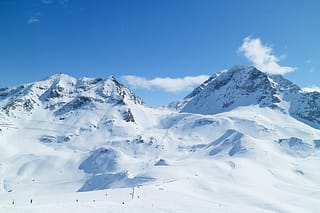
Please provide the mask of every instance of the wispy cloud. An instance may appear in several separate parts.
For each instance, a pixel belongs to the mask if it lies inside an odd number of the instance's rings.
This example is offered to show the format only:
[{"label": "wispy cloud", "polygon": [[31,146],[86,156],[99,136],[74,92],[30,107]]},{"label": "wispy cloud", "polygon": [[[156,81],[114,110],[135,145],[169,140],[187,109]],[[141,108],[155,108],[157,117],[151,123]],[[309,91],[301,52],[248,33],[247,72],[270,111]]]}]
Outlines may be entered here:
[{"label": "wispy cloud", "polygon": [[53,0],[42,0],[40,1],[44,4],[49,4],[53,3]]},{"label": "wispy cloud", "polygon": [[242,52],[247,59],[252,62],[254,66],[256,66],[259,70],[272,74],[283,74],[294,71],[295,69],[294,67],[284,66],[280,66],[278,63],[280,60],[286,57],[285,55],[278,57],[272,54],[272,48],[268,46],[263,45],[260,39],[256,38],[246,37],[243,41],[243,45],[239,48],[239,52]]},{"label": "wispy cloud", "polygon": [[307,64],[311,64],[312,62],[312,60],[310,59],[308,59],[304,62]]},{"label": "wispy cloud", "polygon": [[70,0],[41,0],[39,1],[43,4],[49,5],[48,6],[53,4],[57,4],[61,6],[63,8],[67,8],[69,1]]},{"label": "wispy cloud", "polygon": [[41,3],[45,4],[49,4],[58,3],[62,5],[66,5],[69,1],[70,0],[40,0],[41,2]]},{"label": "wispy cloud", "polygon": [[315,67],[311,67],[308,71],[309,73],[313,73],[316,72],[316,68]]},{"label": "wispy cloud", "polygon": [[[63,9],[67,9],[69,1],[70,0],[39,0],[40,3],[44,5],[48,8],[48,7],[52,7],[54,5],[58,5]],[[30,24],[35,24],[40,23],[41,20],[40,17],[42,18],[44,14],[43,11],[38,10],[27,19],[27,23]]]},{"label": "wispy cloud", "polygon": [[40,22],[40,19],[38,15],[34,15],[30,17],[27,21],[28,24],[35,24]]},{"label": "wispy cloud", "polygon": [[312,87],[308,87],[302,88],[303,91],[308,92],[315,92],[315,91],[320,93],[320,87],[314,86]]},{"label": "wispy cloud", "polygon": [[188,76],[180,78],[169,78],[171,77],[161,78],[159,77],[149,80],[143,77],[136,76],[132,75],[125,75],[127,76],[122,76],[121,79],[132,87],[135,88],[154,89],[158,89],[173,93],[176,92],[191,90],[196,86],[197,86],[202,83],[210,77],[207,75],[192,76]]}]

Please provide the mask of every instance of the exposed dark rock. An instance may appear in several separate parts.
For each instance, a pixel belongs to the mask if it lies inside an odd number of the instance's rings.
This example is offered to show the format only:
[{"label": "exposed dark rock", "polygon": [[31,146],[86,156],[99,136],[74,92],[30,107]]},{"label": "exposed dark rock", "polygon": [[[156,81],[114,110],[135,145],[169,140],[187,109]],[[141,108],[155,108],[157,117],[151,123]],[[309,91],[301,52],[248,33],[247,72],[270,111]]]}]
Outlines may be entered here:
[{"label": "exposed dark rock", "polygon": [[308,156],[314,151],[312,146],[309,144],[304,142],[302,139],[294,137],[289,137],[291,138],[287,138],[279,139],[278,142],[280,144],[284,151],[292,155],[300,157],[306,157]]},{"label": "exposed dark rock", "polygon": [[158,166],[168,166],[169,165],[166,160],[162,159],[160,159],[153,165]]},{"label": "exposed dark rock", "polygon": [[128,109],[122,113],[122,117],[124,121],[125,120],[127,122],[135,122],[134,116],[133,115],[130,109]]}]

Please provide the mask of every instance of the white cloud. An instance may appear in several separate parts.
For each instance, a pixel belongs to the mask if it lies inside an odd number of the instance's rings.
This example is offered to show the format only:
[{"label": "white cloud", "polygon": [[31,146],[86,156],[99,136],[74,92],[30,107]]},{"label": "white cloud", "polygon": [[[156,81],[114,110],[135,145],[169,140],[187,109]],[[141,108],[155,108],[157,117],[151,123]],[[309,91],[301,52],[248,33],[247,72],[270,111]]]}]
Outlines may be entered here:
[{"label": "white cloud", "polygon": [[308,87],[302,88],[303,91],[308,92],[315,92],[315,91],[320,93],[320,87],[319,87],[313,86],[315,87]]},{"label": "white cloud", "polygon": [[180,78],[168,78],[170,77],[162,78],[159,77],[149,80],[143,77],[136,76],[130,75],[125,75],[127,76],[122,76],[121,79],[134,88],[154,89],[158,89],[163,90],[167,92],[175,92],[191,90],[196,86],[197,86],[202,83],[210,77],[207,75],[192,76],[188,76]]},{"label": "white cloud", "polygon": [[259,38],[254,38],[246,37],[243,41],[242,45],[239,49],[239,51],[244,53],[245,57],[252,62],[254,66],[258,68],[259,70],[272,74],[283,74],[294,71],[295,69],[294,67],[282,66],[281,66],[277,63],[286,56],[285,55],[278,57],[272,54],[272,48],[268,46],[264,46]]}]

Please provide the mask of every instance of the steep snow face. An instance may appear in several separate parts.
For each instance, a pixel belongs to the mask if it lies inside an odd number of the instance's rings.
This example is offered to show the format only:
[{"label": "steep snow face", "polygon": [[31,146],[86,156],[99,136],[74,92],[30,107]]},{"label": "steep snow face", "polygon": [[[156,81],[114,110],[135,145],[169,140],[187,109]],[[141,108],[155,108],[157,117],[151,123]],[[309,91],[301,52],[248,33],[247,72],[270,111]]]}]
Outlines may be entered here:
[{"label": "steep snow face", "polygon": [[259,106],[266,107],[276,107],[276,103],[280,102],[279,98],[276,95],[276,91],[275,87],[266,74],[253,67],[245,67],[237,66],[229,70],[218,73],[214,75],[208,80],[209,82],[202,85],[189,95],[185,99],[192,99],[183,107],[182,112],[188,112],[204,114],[214,114],[231,110],[239,106],[245,106],[258,104]]},{"label": "steep snow face", "polygon": [[291,115],[297,119],[315,128],[320,129],[320,93],[316,92],[313,92],[309,93],[299,93],[298,98],[294,100],[292,100],[291,105],[289,111],[290,115]]},{"label": "steep snow face", "polygon": [[254,67],[236,66],[227,71],[216,73],[184,99],[176,103],[176,108],[184,112],[204,114],[215,114],[232,110],[240,106],[257,105],[261,107],[269,107],[289,114],[297,119],[317,128],[320,128],[320,122],[319,118],[320,108],[320,93],[315,92],[311,93],[305,93],[296,85],[279,75],[270,75],[260,71]]}]

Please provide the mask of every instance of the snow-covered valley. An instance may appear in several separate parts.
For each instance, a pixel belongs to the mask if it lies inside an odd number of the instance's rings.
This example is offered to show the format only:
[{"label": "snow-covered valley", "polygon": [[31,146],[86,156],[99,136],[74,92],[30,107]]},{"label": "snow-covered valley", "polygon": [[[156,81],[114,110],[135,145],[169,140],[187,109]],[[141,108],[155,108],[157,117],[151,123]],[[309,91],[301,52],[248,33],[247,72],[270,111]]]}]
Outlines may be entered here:
[{"label": "snow-covered valley", "polygon": [[320,93],[303,93],[300,88],[282,77],[268,75],[252,67],[238,66],[214,75],[185,98],[171,104],[164,108],[150,108],[129,89],[112,77],[106,79],[74,78],[63,74],[52,76],[42,81],[0,90],[0,212],[194,212],[318,212],[320,196],[320,116]]}]

